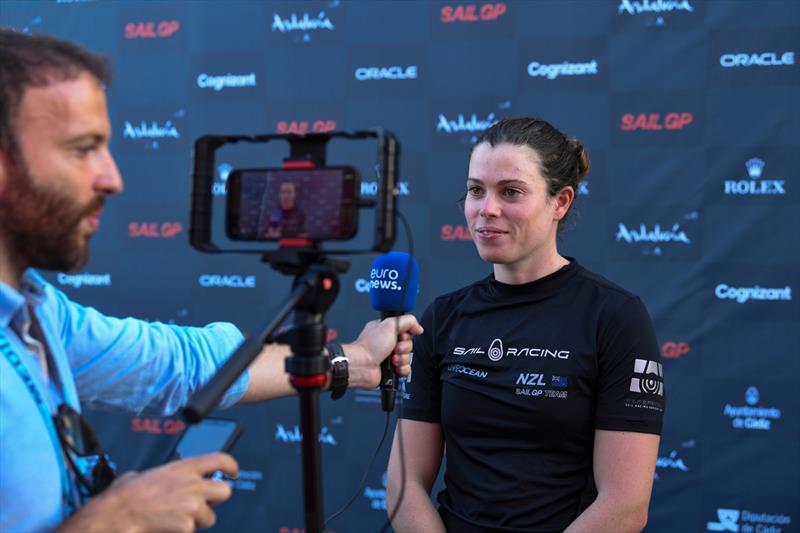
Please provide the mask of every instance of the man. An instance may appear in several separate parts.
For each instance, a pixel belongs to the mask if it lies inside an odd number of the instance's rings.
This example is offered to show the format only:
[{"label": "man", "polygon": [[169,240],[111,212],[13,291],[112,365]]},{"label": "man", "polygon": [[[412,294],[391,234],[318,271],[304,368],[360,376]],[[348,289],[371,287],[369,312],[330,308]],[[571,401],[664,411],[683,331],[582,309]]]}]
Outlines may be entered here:
[{"label": "man", "polygon": [[[79,487],[96,482],[83,466],[72,432],[80,423],[65,406],[79,411],[82,405],[166,414],[175,411],[215,370],[241,340],[241,335],[232,324],[216,323],[199,329],[111,318],[75,303],[36,274],[33,268],[71,272],[81,269],[88,259],[88,239],[98,230],[105,196],[122,192],[122,180],[108,147],[111,131],[103,88],[109,78],[106,60],[70,43],[42,36],[33,37],[0,28],[0,256],[0,531],[59,529],[66,531],[187,531],[212,525],[216,518],[210,506],[231,497],[230,487],[208,476],[218,470],[235,477],[238,467],[231,456],[219,453],[178,461],[151,470],[123,476],[83,506]],[[392,351],[399,375],[409,374],[410,335],[423,332],[413,316],[405,316],[395,322],[369,322],[356,341],[343,347],[350,363],[349,386],[373,388],[379,383],[379,362]],[[282,368],[287,346],[269,345],[223,399],[222,405],[277,397],[293,393]]]}]

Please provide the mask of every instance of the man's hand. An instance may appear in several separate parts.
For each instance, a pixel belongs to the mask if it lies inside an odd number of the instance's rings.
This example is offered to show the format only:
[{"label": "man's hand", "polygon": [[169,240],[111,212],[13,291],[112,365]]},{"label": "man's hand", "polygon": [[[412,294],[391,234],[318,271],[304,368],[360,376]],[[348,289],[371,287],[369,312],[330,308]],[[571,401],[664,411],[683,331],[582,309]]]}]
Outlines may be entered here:
[{"label": "man's hand", "polygon": [[344,346],[344,350],[349,360],[350,388],[372,389],[378,386],[380,382],[380,363],[390,355],[400,377],[410,374],[410,354],[413,345],[411,339],[413,335],[420,335],[424,330],[413,315],[404,315],[399,317],[393,317],[380,321],[375,320],[367,323],[355,342]]},{"label": "man's hand", "polygon": [[104,492],[81,509],[59,529],[59,533],[72,532],[114,531],[137,532],[155,531],[172,532],[191,532],[198,528],[205,528],[213,526],[217,518],[210,506],[222,502],[231,497],[231,490],[226,482],[206,478],[216,471],[222,471],[230,477],[238,477],[238,465],[230,455],[222,453],[212,453],[169,463],[163,466],[140,473],[129,473],[120,477]]},{"label": "man's hand", "polygon": [[[368,322],[355,342],[343,345],[344,351],[349,360],[349,388],[374,389],[380,382],[380,363],[390,355],[400,377],[410,374],[410,353],[412,349],[411,336],[422,334],[423,329],[412,315],[404,315],[397,318]],[[250,379],[247,390],[242,398],[243,402],[258,401],[290,395],[296,392],[292,387],[285,372],[285,360],[291,351],[288,346],[276,344],[268,344],[249,369]]]}]

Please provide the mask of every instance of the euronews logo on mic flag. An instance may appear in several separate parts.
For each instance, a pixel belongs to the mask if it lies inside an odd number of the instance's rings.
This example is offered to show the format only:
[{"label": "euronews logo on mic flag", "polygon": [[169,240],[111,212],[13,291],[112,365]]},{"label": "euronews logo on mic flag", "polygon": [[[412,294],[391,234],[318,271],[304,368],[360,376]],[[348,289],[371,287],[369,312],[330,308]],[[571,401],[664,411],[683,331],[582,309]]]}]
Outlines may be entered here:
[{"label": "euronews logo on mic flag", "polygon": [[370,273],[370,299],[371,305],[374,309],[383,313],[404,313],[413,309],[419,289],[419,268],[413,257],[403,252],[392,252],[375,258]]}]

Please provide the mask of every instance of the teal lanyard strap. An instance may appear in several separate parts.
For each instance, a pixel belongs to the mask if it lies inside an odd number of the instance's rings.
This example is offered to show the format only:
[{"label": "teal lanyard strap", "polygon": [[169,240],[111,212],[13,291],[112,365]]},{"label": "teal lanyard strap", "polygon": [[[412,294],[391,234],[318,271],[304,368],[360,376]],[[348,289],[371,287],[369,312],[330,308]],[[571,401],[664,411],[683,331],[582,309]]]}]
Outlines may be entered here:
[{"label": "teal lanyard strap", "polygon": [[58,460],[64,501],[67,507],[67,515],[71,514],[74,510],[74,505],[70,495],[70,483],[63,457],[64,451],[57,433],[52,416],[44,400],[33,379],[12,347],[2,330],[0,330],[0,350],[15,369],[33,398],[48,430]]}]

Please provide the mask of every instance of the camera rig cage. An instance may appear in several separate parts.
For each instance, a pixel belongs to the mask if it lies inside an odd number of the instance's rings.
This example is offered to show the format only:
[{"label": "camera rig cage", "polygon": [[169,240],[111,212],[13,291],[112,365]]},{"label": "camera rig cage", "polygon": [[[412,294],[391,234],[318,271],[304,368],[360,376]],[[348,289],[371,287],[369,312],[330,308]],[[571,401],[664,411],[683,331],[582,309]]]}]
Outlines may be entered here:
[{"label": "camera rig cage", "polygon": [[[260,254],[265,262],[276,264],[295,263],[299,260],[312,260],[323,253],[327,255],[351,255],[388,252],[396,239],[396,214],[399,143],[393,134],[380,128],[351,132],[334,132],[306,134],[206,135],[198,138],[194,145],[190,222],[190,242],[194,248],[205,253],[227,253]],[[283,162],[283,168],[320,168],[325,166],[327,145],[332,138],[359,140],[375,139],[377,143],[376,161],[379,184],[379,194],[376,201],[360,199],[357,204],[358,209],[375,207],[375,229],[371,249],[349,249],[321,250],[319,241],[291,240],[279,243],[279,249],[261,250],[254,248],[222,248],[212,240],[213,195],[212,188],[216,162],[216,151],[226,145],[240,143],[264,144],[271,141],[282,140],[288,142],[290,152]]]}]

